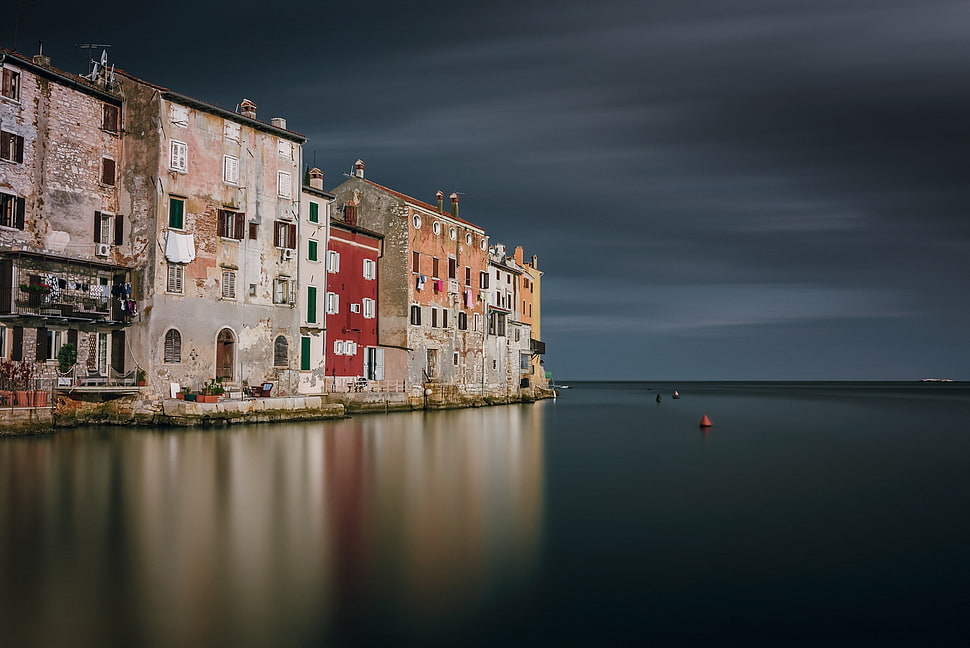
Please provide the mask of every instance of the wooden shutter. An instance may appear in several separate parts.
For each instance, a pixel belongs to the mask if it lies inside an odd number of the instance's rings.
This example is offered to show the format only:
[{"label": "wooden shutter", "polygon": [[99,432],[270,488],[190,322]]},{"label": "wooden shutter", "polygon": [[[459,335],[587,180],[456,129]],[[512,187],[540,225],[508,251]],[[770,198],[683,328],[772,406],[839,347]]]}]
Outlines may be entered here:
[{"label": "wooden shutter", "polygon": [[16,197],[15,202],[14,227],[21,230],[25,229],[25,199],[22,197]]},{"label": "wooden shutter", "polygon": [[449,279],[455,279],[457,270],[457,263],[455,258],[449,258]]},{"label": "wooden shutter", "polygon": [[122,245],[124,241],[124,216],[119,214],[115,216],[114,231],[114,245]]},{"label": "wooden shutter", "polygon": [[228,222],[229,216],[229,212],[221,209],[217,211],[218,221],[218,235],[221,237],[229,237],[229,226]]},{"label": "wooden shutter", "polygon": [[48,353],[47,327],[37,327],[36,332],[35,357],[37,361],[43,361],[47,359]]},{"label": "wooden shutter", "polygon": [[72,345],[77,349],[78,343],[78,329],[69,329],[67,333],[68,333],[67,338],[67,342]]},{"label": "wooden shutter", "polygon": [[94,222],[94,243],[102,243],[101,238],[101,230],[102,212],[98,211],[95,211]]},{"label": "wooden shutter", "polygon": [[286,247],[293,249],[297,247],[296,225],[292,223],[287,225],[287,243]]},{"label": "wooden shutter", "polygon": [[108,158],[102,158],[102,175],[101,182],[106,185],[115,185],[115,177],[116,165],[115,160]]},{"label": "wooden shutter", "polygon": [[309,202],[309,220],[312,222],[318,222],[319,218],[319,207],[318,203],[314,202]]},{"label": "wooden shutter", "polygon": [[12,133],[0,132],[0,158],[8,160],[12,159],[11,150],[11,143]]},{"label": "wooden shutter", "polygon": [[307,371],[310,370],[310,348],[311,338],[307,336],[301,337],[301,370]]},{"label": "wooden shutter", "polygon": [[12,331],[11,360],[14,361],[19,361],[23,360],[23,327],[15,326]]},{"label": "wooden shutter", "polygon": [[234,238],[241,240],[245,238],[245,213],[235,213],[235,227]]},{"label": "wooden shutter", "polygon": [[307,323],[316,323],[317,297],[317,292],[316,287],[310,286],[307,289]]},{"label": "wooden shutter", "polygon": [[118,107],[108,104],[103,104],[103,119],[102,128],[103,130],[115,132],[119,130],[119,116],[120,112]]}]

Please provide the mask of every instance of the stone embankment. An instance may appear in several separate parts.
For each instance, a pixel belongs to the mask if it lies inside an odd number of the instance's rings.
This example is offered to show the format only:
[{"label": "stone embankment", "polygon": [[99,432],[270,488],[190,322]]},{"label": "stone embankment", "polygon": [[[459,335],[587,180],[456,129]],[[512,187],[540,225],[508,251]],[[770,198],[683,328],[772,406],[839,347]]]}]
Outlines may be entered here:
[{"label": "stone embankment", "polygon": [[467,394],[439,385],[429,385],[420,397],[401,393],[359,392],[225,400],[214,403],[203,403],[172,399],[152,399],[140,394],[118,396],[108,400],[72,398],[65,394],[58,395],[52,408],[19,408],[4,410],[0,418],[0,435],[40,434],[53,432],[57,428],[66,428],[87,425],[136,425],[165,427],[226,426],[236,424],[337,419],[353,414],[378,413],[401,411],[449,409],[532,402],[556,396],[553,390],[537,388],[508,395],[481,395]]}]

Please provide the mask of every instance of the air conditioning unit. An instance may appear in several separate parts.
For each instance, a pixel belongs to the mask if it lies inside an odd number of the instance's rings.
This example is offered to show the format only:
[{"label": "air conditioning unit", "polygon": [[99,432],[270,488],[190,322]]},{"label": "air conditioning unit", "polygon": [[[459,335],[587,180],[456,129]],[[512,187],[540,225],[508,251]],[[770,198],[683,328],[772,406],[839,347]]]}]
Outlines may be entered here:
[{"label": "air conditioning unit", "polygon": [[106,243],[98,243],[96,247],[96,256],[106,257],[110,256],[111,250],[111,245]]},{"label": "air conditioning unit", "polygon": [[294,250],[292,249],[283,249],[282,252],[282,256],[283,260],[288,260],[292,259],[294,254]]}]

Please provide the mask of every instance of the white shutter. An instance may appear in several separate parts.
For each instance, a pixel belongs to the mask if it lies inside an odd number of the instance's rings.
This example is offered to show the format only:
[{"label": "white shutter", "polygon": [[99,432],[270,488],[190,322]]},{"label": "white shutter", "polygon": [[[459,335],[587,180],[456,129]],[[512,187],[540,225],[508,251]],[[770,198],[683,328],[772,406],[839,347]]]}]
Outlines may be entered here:
[{"label": "white shutter", "polygon": [[292,189],[291,184],[291,177],[290,173],[282,171],[278,171],[278,196],[286,198],[290,198]]},{"label": "white shutter", "polygon": [[224,181],[231,184],[237,184],[239,176],[239,162],[237,158],[232,156],[226,155],[224,158]]},{"label": "white shutter", "polygon": [[171,140],[170,157],[170,167],[175,170],[183,171],[187,171],[187,145],[183,142],[176,140]]},{"label": "white shutter", "polygon": [[224,121],[224,138],[232,141],[239,142],[240,138],[240,124],[229,121]]}]

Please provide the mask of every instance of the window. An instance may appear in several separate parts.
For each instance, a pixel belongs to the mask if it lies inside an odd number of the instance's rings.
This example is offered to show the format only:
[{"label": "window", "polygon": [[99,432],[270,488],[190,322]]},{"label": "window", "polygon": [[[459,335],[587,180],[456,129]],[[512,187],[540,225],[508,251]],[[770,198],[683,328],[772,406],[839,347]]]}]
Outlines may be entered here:
[{"label": "window", "polygon": [[459,363],[459,354],[456,350],[454,353],[453,351],[453,365],[458,367]]},{"label": "window", "polygon": [[93,234],[95,243],[111,243],[116,232],[114,226],[114,218],[111,214],[98,211],[94,212],[94,223]]},{"label": "window", "polygon": [[188,126],[189,114],[189,110],[187,106],[175,104],[170,104],[170,121],[175,125],[183,128]]},{"label": "window", "polygon": [[287,278],[278,278],[274,280],[274,285],[273,302],[276,304],[287,304],[294,302],[291,290],[291,281]]},{"label": "window", "polygon": [[465,268],[465,285],[467,286],[471,286],[471,268],[467,266]]},{"label": "window", "polygon": [[376,317],[376,304],[375,300],[368,298],[363,298],[362,302],[363,308],[363,317],[368,319],[372,319]]},{"label": "window", "polygon": [[248,228],[248,233],[249,239],[253,240],[257,239],[258,235],[258,223],[249,223]]},{"label": "window", "polygon": [[440,222],[436,221],[434,221],[432,227],[433,232],[436,236],[441,234],[441,226]]},{"label": "window", "polygon": [[349,306],[351,314],[352,313],[360,313],[361,309],[361,305],[358,303],[351,303]]},{"label": "window", "polygon": [[421,325],[421,307],[417,305],[412,305],[410,309],[410,324],[415,325]]},{"label": "window", "polygon": [[[308,323],[317,323],[317,288],[314,286],[307,286],[307,308],[306,319]],[[330,312],[329,307],[329,297],[331,293],[327,293],[328,301],[328,313]]]},{"label": "window", "polygon": [[486,251],[488,246],[487,245],[487,240],[483,237],[480,242],[480,247],[482,251]]},{"label": "window", "polygon": [[310,362],[311,340],[310,336],[301,336],[301,355],[300,366],[301,370],[306,371],[310,370]]},{"label": "window", "polygon": [[431,327],[438,327],[438,309],[432,306],[431,311]]},{"label": "window", "polygon": [[458,326],[459,330],[467,330],[468,326],[468,315],[464,312],[460,311],[458,314]]},{"label": "window", "polygon": [[296,224],[281,221],[274,221],[274,245],[279,248],[292,249],[296,248]]},{"label": "window", "polygon": [[308,247],[307,252],[308,256],[308,260],[313,261],[318,261],[318,241],[312,239],[308,241]]},{"label": "window", "polygon": [[24,143],[23,137],[7,131],[0,131],[0,159],[17,163],[23,163]]},{"label": "window", "polygon": [[170,169],[182,172],[187,172],[187,143],[172,139],[170,143]]},{"label": "window", "polygon": [[471,233],[466,233],[465,240],[465,241],[467,245],[471,245],[473,241],[473,237]]},{"label": "window", "polygon": [[448,310],[446,309],[442,309],[442,328],[447,328],[448,326]]},{"label": "window", "polygon": [[228,299],[235,299],[236,295],[235,281],[236,276],[234,271],[222,271],[222,297]]},{"label": "window", "polygon": [[363,259],[363,276],[365,279],[372,280],[376,278],[376,262],[371,259]]},{"label": "window", "polygon": [[420,271],[420,253],[416,251],[412,251],[412,272],[419,273]]},{"label": "window", "polygon": [[102,129],[111,132],[119,132],[120,114],[120,108],[110,104],[102,104]]},{"label": "window", "polygon": [[421,217],[419,214],[414,214],[412,219],[413,225],[415,229],[420,229],[421,227],[422,222]]},{"label": "window", "polygon": [[288,343],[285,336],[280,335],[276,339],[274,345],[274,367],[286,367],[288,364]]},{"label": "window", "polygon": [[332,250],[327,252],[327,271],[331,273],[335,273],[339,272],[340,260],[340,254],[337,252]]},{"label": "window", "polygon": [[0,226],[9,227],[23,230],[25,227],[25,198],[4,193],[0,193]]},{"label": "window", "polygon": [[218,210],[218,232],[220,237],[229,239],[242,240],[245,236],[245,214],[228,210]]},{"label": "window", "polygon": [[520,354],[520,370],[527,371],[531,369],[531,358],[530,354]]},{"label": "window", "polygon": [[368,380],[375,381],[379,381],[384,379],[384,350],[372,347],[367,347],[365,351],[364,366],[364,375]]},{"label": "window", "polygon": [[278,141],[278,155],[288,159],[292,159],[292,147],[291,143],[287,140],[280,138]]},{"label": "window", "polygon": [[182,229],[184,225],[184,200],[179,198],[169,197],[169,228]]},{"label": "window", "polygon": [[2,69],[2,83],[0,83],[0,94],[5,97],[18,101],[20,98],[20,72],[9,68]]},{"label": "window", "polygon": [[[47,329],[44,342],[44,348],[39,352],[44,356],[38,360],[57,360],[58,353],[62,345],[66,340],[66,331],[62,330],[55,330]],[[38,328],[38,333],[46,329]]]},{"label": "window", "polygon": [[432,277],[437,278],[439,277],[439,258],[432,258]]},{"label": "window", "polygon": [[224,138],[227,140],[238,142],[240,141],[240,124],[234,122],[226,121],[224,124]]},{"label": "window", "polygon": [[456,279],[457,275],[457,263],[455,258],[448,258],[448,279]]},{"label": "window", "polygon": [[309,205],[309,221],[314,223],[319,222],[319,204],[310,200]]},{"label": "window", "polygon": [[238,184],[239,176],[239,162],[238,158],[228,155],[224,155],[223,172],[223,176],[224,182],[231,184]]},{"label": "window", "polygon": [[184,274],[184,265],[178,264],[169,264],[167,272],[167,282],[166,291],[170,293],[181,294],[183,293]]},{"label": "window", "polygon": [[456,240],[457,236],[457,232],[455,227],[450,227],[449,232],[449,236],[452,241]]},{"label": "window", "polygon": [[339,295],[335,293],[328,292],[326,295],[326,310],[327,314],[337,314],[339,311]]},{"label": "window", "polygon": [[181,363],[181,337],[180,332],[174,329],[170,329],[165,333],[164,340],[164,363]]},{"label": "window", "polygon": [[290,198],[292,189],[291,177],[290,173],[282,171],[278,171],[278,196],[285,198]]},{"label": "window", "polygon": [[481,329],[481,314],[479,313],[475,313],[474,316],[474,331],[480,331]]},{"label": "window", "polygon": [[480,280],[479,284],[481,289],[487,289],[489,286],[489,274],[486,272],[480,272]]},{"label": "window", "polygon": [[116,165],[115,160],[108,158],[102,158],[101,183],[105,185],[113,186],[115,185],[116,171]]},{"label": "window", "polygon": [[488,331],[489,335],[502,336],[506,336],[506,313],[494,311],[489,314],[489,327]]}]

